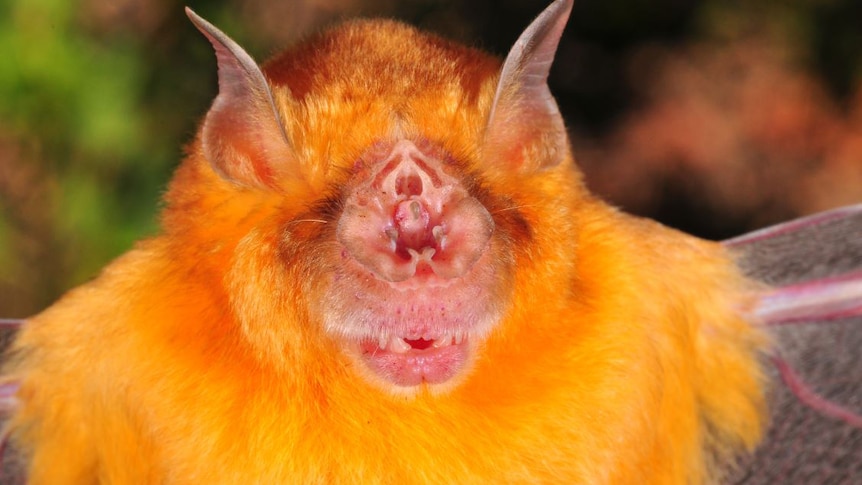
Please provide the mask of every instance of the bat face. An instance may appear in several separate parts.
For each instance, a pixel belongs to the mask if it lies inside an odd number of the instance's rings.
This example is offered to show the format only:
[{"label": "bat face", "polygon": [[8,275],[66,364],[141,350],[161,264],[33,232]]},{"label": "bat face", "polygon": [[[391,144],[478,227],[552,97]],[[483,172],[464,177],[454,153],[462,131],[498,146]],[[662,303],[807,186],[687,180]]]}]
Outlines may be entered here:
[{"label": "bat face", "polygon": [[[300,305],[307,306],[310,327],[319,329],[351,363],[362,378],[395,393],[449,390],[468,374],[485,341],[509,309],[515,260],[514,246],[529,244],[521,199],[543,193],[551,201],[555,178],[537,173],[545,167],[556,167],[567,157],[565,132],[546,87],[547,69],[570,5],[557,1],[551,15],[545,15],[545,28],[527,33],[536,52],[514,49],[501,75],[498,59],[394,23],[357,21],[325,33],[271,60],[262,69],[232,40],[193,13],[188,14],[214,46],[219,60],[220,94],[206,118],[201,135],[203,158],[225,182],[225,206],[238,186],[259,198],[277,200],[289,208],[280,227],[248,227],[244,230],[284,234],[279,254],[267,254],[271,267],[304,268],[300,277],[307,286]],[[257,290],[231,292],[235,308],[257,310],[238,314],[253,335],[261,333],[260,308],[273,306],[267,287],[299,286],[293,275],[284,281],[263,283]],[[313,221],[319,226],[316,231],[301,227]],[[564,179],[577,173],[563,168]],[[522,187],[511,191],[513,179]],[[272,329],[271,334],[290,330]]]},{"label": "bat face", "polygon": [[491,242],[495,227],[493,219],[483,204],[469,192],[447,160],[452,156],[425,143],[418,145],[404,138],[393,144],[380,144],[359,160],[349,182],[343,210],[337,222],[335,254],[330,257],[341,259],[326,291],[324,317],[327,331],[341,339],[346,352],[360,359],[376,377],[397,386],[445,383],[463,372],[478,342],[499,317],[501,272],[505,272],[497,246]]}]

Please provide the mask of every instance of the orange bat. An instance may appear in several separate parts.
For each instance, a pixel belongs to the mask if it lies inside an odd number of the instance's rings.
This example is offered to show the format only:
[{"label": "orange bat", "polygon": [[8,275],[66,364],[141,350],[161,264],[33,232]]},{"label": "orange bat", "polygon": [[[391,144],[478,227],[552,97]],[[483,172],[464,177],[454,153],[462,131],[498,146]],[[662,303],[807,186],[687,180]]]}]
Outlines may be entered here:
[{"label": "orange bat", "polygon": [[[501,66],[496,58],[390,21],[353,21],[324,32],[258,66],[236,43],[188,9],[188,15],[213,45],[218,59],[219,92],[166,195],[161,234],[140,244],[108,266],[98,278],[74,290],[21,327],[4,373],[15,402],[8,428],[32,484],[445,483],[709,483],[720,481],[729,464],[760,441],[767,421],[765,358],[776,354],[762,323],[859,314],[859,277],[820,281],[773,293],[738,270],[760,236],[721,244],[703,241],[618,211],[588,193],[572,158],[563,122],[545,80],[571,7],[571,0],[556,0],[525,30]],[[795,293],[807,298],[823,297],[810,306],[786,297]],[[830,407],[825,411],[852,421],[856,417]],[[839,215],[842,221],[859,215],[859,207]]]}]

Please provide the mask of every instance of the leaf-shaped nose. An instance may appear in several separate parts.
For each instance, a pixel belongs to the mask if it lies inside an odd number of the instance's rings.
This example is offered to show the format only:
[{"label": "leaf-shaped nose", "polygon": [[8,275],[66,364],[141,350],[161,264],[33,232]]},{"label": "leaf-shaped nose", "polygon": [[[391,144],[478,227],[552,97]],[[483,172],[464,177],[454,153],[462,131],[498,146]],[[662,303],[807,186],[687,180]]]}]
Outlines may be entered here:
[{"label": "leaf-shaped nose", "polygon": [[459,181],[442,170],[443,162],[423,153],[410,141],[402,141],[394,146],[389,156],[378,164],[380,168],[364,181],[358,184],[348,198],[337,229],[337,237],[349,255],[380,279],[393,282],[404,281],[416,275],[430,272],[443,279],[450,279],[465,275],[486,249],[494,228],[493,218],[478,200],[469,195]]}]

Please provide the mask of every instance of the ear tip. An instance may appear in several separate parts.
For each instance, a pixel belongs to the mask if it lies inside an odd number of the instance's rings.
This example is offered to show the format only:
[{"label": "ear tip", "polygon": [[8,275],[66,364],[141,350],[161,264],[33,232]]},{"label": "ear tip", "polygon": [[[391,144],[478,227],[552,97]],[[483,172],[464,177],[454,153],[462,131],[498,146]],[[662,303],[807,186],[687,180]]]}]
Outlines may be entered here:
[{"label": "ear tip", "polygon": [[557,0],[545,10],[548,16],[559,20],[564,25],[567,21],[573,8],[574,0]]},{"label": "ear tip", "polygon": [[184,10],[190,21],[200,30],[205,30],[205,27],[209,25],[209,23],[188,6],[184,6]]},{"label": "ear tip", "polygon": [[544,22],[537,19],[537,23],[542,24],[551,20],[551,24],[556,24],[560,26],[565,26],[573,8],[574,0],[557,0],[551,4],[540,14],[540,18],[546,19]]},{"label": "ear tip", "polygon": [[558,3],[563,6],[567,9],[571,9],[574,3],[574,0],[557,0]]}]

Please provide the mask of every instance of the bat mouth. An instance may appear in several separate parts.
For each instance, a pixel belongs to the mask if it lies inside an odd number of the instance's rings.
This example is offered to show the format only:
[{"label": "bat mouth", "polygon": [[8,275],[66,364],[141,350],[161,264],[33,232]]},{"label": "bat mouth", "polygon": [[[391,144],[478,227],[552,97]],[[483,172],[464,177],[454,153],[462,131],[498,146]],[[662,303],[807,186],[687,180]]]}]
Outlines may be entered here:
[{"label": "bat mouth", "polygon": [[432,335],[393,335],[381,334],[375,339],[366,339],[359,342],[359,357],[367,367],[382,380],[400,387],[411,387],[423,384],[442,384],[462,373],[469,359],[470,351],[470,340],[465,332],[451,332]]}]

